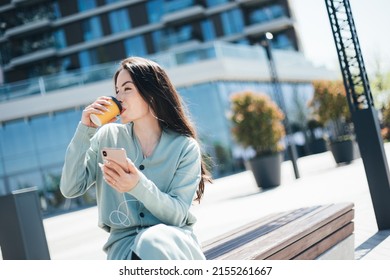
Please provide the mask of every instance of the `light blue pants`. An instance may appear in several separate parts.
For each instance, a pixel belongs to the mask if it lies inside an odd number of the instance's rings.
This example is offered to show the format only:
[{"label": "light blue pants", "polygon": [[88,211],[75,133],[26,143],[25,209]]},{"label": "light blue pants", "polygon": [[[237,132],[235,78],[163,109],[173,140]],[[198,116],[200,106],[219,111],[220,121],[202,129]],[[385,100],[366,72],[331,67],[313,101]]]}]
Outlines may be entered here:
[{"label": "light blue pants", "polygon": [[159,224],[142,230],[135,236],[127,236],[116,241],[109,249],[107,253],[107,259],[131,259],[132,251],[143,260],[204,260],[205,258],[198,241],[191,228],[182,228],[160,224]]}]

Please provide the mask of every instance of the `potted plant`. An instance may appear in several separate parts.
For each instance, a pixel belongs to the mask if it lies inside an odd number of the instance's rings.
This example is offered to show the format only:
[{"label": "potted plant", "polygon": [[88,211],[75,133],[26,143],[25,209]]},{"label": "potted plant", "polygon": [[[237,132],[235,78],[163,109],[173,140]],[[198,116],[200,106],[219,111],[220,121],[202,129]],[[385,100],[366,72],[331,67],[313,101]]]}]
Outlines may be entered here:
[{"label": "potted plant", "polygon": [[232,110],[232,114],[231,118],[232,124],[232,133],[238,143],[244,147],[253,149],[255,155],[251,159],[246,160],[245,164],[253,173],[259,187],[264,188],[279,186],[281,179],[281,165],[283,158],[283,152],[284,148],[281,142],[286,133],[282,122],[284,118],[284,114],[274,102],[266,94],[246,91],[234,94],[231,98]]},{"label": "potted plant", "polygon": [[315,119],[309,119],[306,124],[308,137],[308,142],[309,150],[311,154],[316,154],[328,151],[324,130],[324,127],[322,123]]},{"label": "potted plant", "polygon": [[337,164],[344,163],[349,163],[359,156],[358,150],[355,139],[353,124],[347,102],[345,89],[342,81],[338,80],[318,80],[313,82],[314,94],[312,99],[309,103],[309,106],[312,110],[313,118],[317,120],[327,128],[329,132],[328,142],[331,151]]}]

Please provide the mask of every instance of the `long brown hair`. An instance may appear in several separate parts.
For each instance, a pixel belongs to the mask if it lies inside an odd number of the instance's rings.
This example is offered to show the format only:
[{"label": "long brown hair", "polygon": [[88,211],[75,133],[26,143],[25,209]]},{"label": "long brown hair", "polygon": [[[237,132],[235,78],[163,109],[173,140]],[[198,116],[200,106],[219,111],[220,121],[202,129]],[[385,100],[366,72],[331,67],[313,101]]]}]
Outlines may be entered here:
[{"label": "long brown hair", "polygon": [[[141,57],[130,57],[121,61],[121,66],[114,75],[114,80],[115,84],[120,71],[124,69],[129,72],[135,85],[145,102],[150,105],[158,120],[161,128],[168,128],[180,134],[191,137],[198,141],[197,134],[193,125],[189,119],[184,108],[182,100],[180,96],[173,85],[164,69],[155,62]],[[196,201],[200,201],[204,193],[205,182],[213,182],[203,157],[202,156],[201,165],[201,178],[197,192]]]}]

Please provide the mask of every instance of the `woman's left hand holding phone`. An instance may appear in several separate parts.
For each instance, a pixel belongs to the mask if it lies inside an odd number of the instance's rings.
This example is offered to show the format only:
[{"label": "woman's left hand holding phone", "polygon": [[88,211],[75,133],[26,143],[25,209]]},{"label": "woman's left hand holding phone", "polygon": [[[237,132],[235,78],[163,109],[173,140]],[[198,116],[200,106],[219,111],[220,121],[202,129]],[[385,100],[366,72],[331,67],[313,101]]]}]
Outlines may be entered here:
[{"label": "woman's left hand holding phone", "polygon": [[118,164],[114,161],[108,160],[103,164],[99,164],[102,170],[104,178],[108,184],[116,190],[121,193],[127,192],[131,190],[135,187],[138,182],[140,178],[139,171],[131,160],[127,158],[127,165],[128,173]]}]

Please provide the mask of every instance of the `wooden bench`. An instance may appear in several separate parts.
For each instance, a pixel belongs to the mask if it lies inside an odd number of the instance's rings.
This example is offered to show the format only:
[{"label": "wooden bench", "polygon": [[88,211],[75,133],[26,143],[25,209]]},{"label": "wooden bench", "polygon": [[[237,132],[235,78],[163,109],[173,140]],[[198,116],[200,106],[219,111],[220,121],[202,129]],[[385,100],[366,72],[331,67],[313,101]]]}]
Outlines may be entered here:
[{"label": "wooden bench", "polygon": [[209,241],[204,244],[203,249],[205,253],[206,259],[254,260],[263,260],[267,259],[276,260],[301,259],[354,259],[354,238],[353,234],[354,228],[354,203],[339,203],[338,204],[322,205],[297,209],[296,210],[273,214],[267,216]]}]

